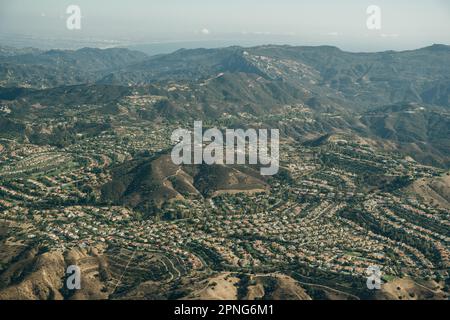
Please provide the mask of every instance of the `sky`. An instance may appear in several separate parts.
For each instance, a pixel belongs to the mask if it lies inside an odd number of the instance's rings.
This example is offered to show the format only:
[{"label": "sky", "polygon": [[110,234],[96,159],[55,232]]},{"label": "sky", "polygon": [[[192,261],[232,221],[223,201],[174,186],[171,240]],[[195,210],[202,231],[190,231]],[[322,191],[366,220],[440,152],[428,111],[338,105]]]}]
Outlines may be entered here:
[{"label": "sky", "polygon": [[[227,45],[287,44],[296,45],[335,45],[347,51],[372,51],[413,49],[437,43],[450,44],[450,0],[317,0],[313,1],[293,0],[91,0],[0,0],[0,44],[22,46],[28,45],[45,46],[83,46],[87,43],[93,46],[154,44],[172,47],[200,46],[207,47]],[[65,11],[69,5],[78,5],[81,11],[81,30],[68,30],[66,24],[69,15]],[[380,7],[381,29],[369,30],[366,24],[369,15],[366,11],[371,4]]]}]

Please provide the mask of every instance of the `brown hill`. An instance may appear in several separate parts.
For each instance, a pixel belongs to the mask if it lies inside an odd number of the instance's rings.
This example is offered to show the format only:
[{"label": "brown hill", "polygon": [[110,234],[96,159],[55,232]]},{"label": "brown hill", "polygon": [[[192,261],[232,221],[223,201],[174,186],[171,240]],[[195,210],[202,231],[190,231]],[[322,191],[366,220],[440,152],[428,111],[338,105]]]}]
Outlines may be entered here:
[{"label": "brown hill", "polygon": [[425,179],[421,179],[414,182],[407,190],[411,192],[426,202],[439,206],[446,209],[450,210],[450,172],[440,177],[437,177]]},{"label": "brown hill", "polygon": [[242,165],[231,166],[221,165],[174,165],[169,155],[163,155],[153,159],[140,159],[127,162],[116,167],[112,171],[112,180],[102,187],[103,200],[140,209],[146,213],[151,213],[152,207],[159,207],[166,202],[193,197],[206,197],[215,196],[222,193],[237,193],[242,192],[246,193],[265,192],[269,187],[256,169]]}]

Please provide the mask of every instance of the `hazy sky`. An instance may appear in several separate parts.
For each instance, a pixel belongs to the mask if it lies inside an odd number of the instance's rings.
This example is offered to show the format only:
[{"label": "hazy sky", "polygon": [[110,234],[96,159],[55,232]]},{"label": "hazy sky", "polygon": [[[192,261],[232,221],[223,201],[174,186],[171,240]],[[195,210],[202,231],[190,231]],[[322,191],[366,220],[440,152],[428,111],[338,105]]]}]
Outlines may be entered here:
[{"label": "hazy sky", "polygon": [[[450,44],[450,0],[317,0],[313,1],[291,0],[119,0],[0,0],[0,41],[4,42],[15,34],[21,37],[30,36],[44,38],[71,38],[81,40],[91,38],[106,40],[115,40],[121,43],[142,43],[192,41],[208,43],[221,42],[241,44],[266,43],[282,43],[302,45],[332,44],[348,50],[364,51],[417,48],[434,43]],[[79,5],[82,15],[81,30],[66,30],[66,7],[72,4]],[[366,26],[367,15],[366,10],[369,5],[378,5],[381,9],[381,30],[368,30]]]}]

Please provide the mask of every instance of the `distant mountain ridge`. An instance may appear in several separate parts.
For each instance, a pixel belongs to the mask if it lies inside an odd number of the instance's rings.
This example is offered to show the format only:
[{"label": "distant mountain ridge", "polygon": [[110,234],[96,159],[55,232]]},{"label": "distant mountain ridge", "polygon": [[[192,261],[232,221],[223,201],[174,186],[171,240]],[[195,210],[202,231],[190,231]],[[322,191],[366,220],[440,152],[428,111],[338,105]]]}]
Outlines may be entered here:
[{"label": "distant mountain ridge", "polygon": [[205,49],[179,50],[171,54],[156,56],[114,72],[102,79],[99,83],[130,84],[146,84],[158,81],[194,81],[214,76],[220,73],[241,73],[257,75],[275,81],[282,81],[298,87],[307,89],[313,92],[330,94],[347,99],[352,103],[368,107],[372,105],[384,105],[404,101],[408,101],[449,105],[448,92],[450,81],[450,46],[436,45],[416,50],[396,52],[392,51],[376,53],[351,53],[342,51],[335,47],[325,46],[311,47],[273,46],[268,45],[250,48],[232,47],[217,49]]},{"label": "distant mountain ridge", "polygon": [[23,50],[8,49],[4,47],[0,49],[0,86],[9,87],[18,86],[36,88],[45,88],[86,83],[95,81],[100,77],[111,71],[148,58],[146,54],[139,52],[121,48],[103,49],[85,48],[74,51],[72,50],[54,50],[44,51],[31,49]]},{"label": "distant mountain ridge", "polygon": [[[230,115],[236,117],[236,123],[246,127],[252,117],[263,117],[265,125],[278,127],[283,134],[299,138],[308,135],[320,136],[332,132],[353,132],[389,142],[389,149],[395,149],[414,156],[425,163],[445,167],[450,165],[450,153],[448,125],[450,102],[450,45],[434,45],[416,50],[369,53],[349,53],[332,46],[304,47],[266,45],[248,48],[235,46],[216,49],[182,49],[173,53],[150,57],[140,52],[118,48],[112,49],[46,50],[0,48],[0,100],[13,101],[11,112],[3,122],[17,134],[24,131],[20,121],[24,116],[31,119],[47,116],[61,108],[77,106],[83,104],[101,105],[101,110],[114,114],[129,96],[136,95],[156,97],[155,101],[128,116],[148,120],[163,118],[171,121],[193,119],[214,120]],[[293,108],[297,122],[287,123],[277,121],[277,115],[289,113]],[[40,104],[52,107],[42,109],[30,108],[30,104]],[[249,120],[242,119],[243,114],[250,116]]]}]

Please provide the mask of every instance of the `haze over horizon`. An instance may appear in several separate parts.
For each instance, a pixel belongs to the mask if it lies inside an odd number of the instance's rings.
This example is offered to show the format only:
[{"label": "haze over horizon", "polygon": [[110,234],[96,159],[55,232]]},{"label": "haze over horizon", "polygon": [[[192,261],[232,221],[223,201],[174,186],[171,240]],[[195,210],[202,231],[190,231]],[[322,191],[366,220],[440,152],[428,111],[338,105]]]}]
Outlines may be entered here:
[{"label": "haze over horizon", "polygon": [[[44,49],[53,48],[66,48],[124,46],[140,49],[149,53],[164,53],[183,48],[205,47],[209,48],[233,45],[250,46],[266,44],[313,45],[333,45],[347,51],[374,51],[415,49],[437,43],[450,44],[450,4],[442,0],[422,1],[417,0],[389,2],[385,0],[373,1],[362,1],[350,0],[340,3],[327,0],[321,0],[311,3],[290,0],[274,1],[265,0],[229,1],[225,4],[217,1],[193,0],[188,4],[178,0],[169,2],[156,0],[151,2],[140,0],[134,0],[131,4],[118,1],[58,1],[2,0],[0,4],[0,41],[3,45],[40,47]],[[73,4],[80,6],[82,17],[81,30],[70,30],[66,29],[67,7]],[[368,17],[366,10],[369,5],[378,5],[381,10],[381,30],[369,30],[365,24]]]}]

